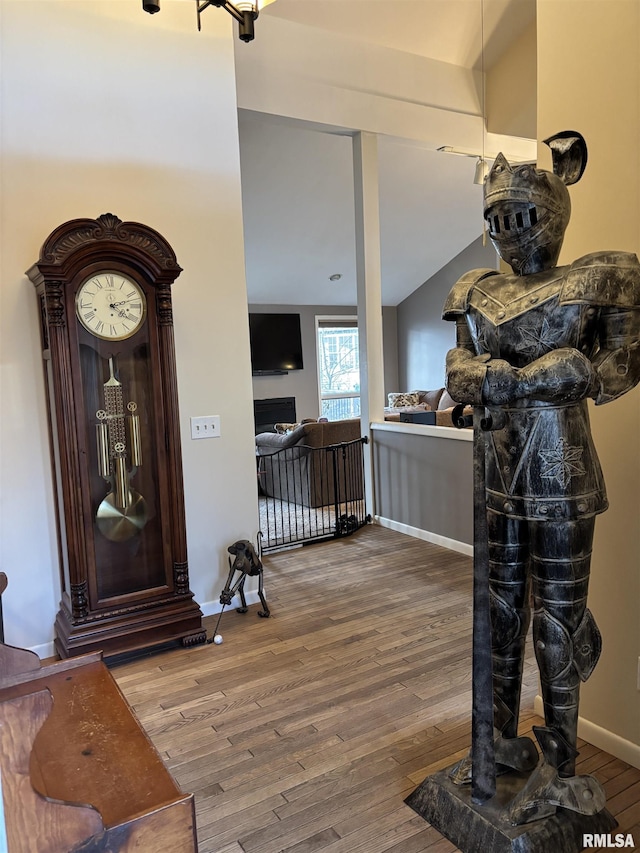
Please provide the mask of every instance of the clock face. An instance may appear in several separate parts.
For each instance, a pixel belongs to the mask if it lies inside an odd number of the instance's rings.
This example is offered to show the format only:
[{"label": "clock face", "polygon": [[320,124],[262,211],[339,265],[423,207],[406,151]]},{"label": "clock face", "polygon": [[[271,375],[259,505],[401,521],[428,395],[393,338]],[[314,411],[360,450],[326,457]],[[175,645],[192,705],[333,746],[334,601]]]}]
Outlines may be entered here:
[{"label": "clock face", "polygon": [[101,339],[117,341],[126,339],[135,334],[145,321],[146,313],[146,303],[144,294],[139,285],[121,273],[108,271],[95,274],[83,282],[76,295],[76,312],[79,322],[93,335]]}]

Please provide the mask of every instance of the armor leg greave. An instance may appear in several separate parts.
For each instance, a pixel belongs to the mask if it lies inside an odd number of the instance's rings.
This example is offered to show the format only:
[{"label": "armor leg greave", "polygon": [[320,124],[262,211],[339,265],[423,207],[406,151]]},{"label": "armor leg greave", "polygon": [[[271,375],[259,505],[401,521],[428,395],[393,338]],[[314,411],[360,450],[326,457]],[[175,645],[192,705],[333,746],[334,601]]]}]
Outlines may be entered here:
[{"label": "armor leg greave", "polygon": [[494,695],[503,702],[511,714],[511,718],[502,732],[505,738],[516,738],[518,722],[525,644],[530,621],[528,563],[527,548],[521,541],[524,530],[523,524],[490,511],[488,515],[489,533],[490,588],[492,635],[492,650]]},{"label": "armor leg greave", "polygon": [[531,576],[534,607],[533,630],[535,653],[539,668],[546,726],[535,731],[544,759],[509,806],[509,818],[516,825],[553,814],[558,806],[583,814],[594,815],[604,807],[605,795],[599,783],[590,775],[576,775],[576,744],[580,682],[588,678],[597,662],[601,647],[600,635],[593,617],[586,606],[593,530],[593,518],[574,521],[536,523],[531,525]]},{"label": "armor leg greave", "polygon": [[[522,522],[489,510],[487,515],[488,527],[489,579],[491,616],[495,751],[496,769],[499,774],[513,769],[526,772],[537,764],[537,751],[531,739],[517,737],[525,643],[530,621],[527,532],[526,525]],[[451,768],[450,777],[454,783],[459,785],[471,783],[472,763],[470,754]]]},{"label": "armor leg greave", "polygon": [[[589,677],[599,657],[601,645],[599,632],[591,614],[586,607],[590,565],[593,522],[593,518],[576,521],[536,524],[532,537],[532,578],[534,609],[533,625],[534,647],[540,675],[546,726],[555,729],[574,750],[576,743],[580,682]],[[571,757],[558,771],[563,777],[575,774],[575,758]]]}]

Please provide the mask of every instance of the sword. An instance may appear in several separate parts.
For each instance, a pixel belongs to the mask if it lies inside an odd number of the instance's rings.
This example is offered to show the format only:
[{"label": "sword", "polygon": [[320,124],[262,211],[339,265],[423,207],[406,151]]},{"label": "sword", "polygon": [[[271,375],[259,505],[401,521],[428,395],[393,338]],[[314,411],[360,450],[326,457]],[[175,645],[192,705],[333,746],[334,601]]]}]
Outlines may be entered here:
[{"label": "sword", "polygon": [[472,695],[472,732],[471,755],[472,768],[471,795],[473,802],[481,804],[492,798],[496,792],[496,774],[494,734],[493,685],[489,577],[488,529],[486,507],[486,450],[489,431],[502,428],[506,418],[501,410],[475,406],[472,417],[463,414],[464,406],[455,407],[451,417],[458,428],[470,426],[473,422],[474,436],[473,467],[474,491],[474,551],[473,608]]}]

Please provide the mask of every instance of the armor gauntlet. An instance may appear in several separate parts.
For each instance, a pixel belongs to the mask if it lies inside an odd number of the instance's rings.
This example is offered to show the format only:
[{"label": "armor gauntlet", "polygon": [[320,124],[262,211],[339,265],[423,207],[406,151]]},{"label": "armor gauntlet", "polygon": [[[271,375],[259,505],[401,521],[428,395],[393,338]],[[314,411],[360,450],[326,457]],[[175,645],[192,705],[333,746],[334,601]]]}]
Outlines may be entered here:
[{"label": "armor gauntlet", "polygon": [[488,352],[477,355],[465,320],[459,317],[456,324],[457,334],[457,347],[449,351],[446,358],[446,383],[447,391],[456,402],[478,406],[485,405],[501,405],[512,401],[523,395],[518,393],[519,383],[519,371],[503,359],[492,359]]},{"label": "armor gauntlet", "polygon": [[542,356],[520,370],[521,387],[519,396],[555,403],[573,403],[593,395],[598,384],[595,370],[589,359],[576,349],[567,347],[554,350]]},{"label": "armor gauntlet", "polygon": [[551,351],[522,368],[516,369],[507,362],[499,359],[493,359],[488,363],[482,397],[482,402],[487,405],[503,405],[518,399],[526,398],[553,403],[574,403],[592,395],[597,383],[595,372],[591,362],[578,350],[566,347]]},{"label": "armor gauntlet", "polygon": [[455,401],[473,405],[481,405],[483,401],[482,389],[484,385],[487,369],[488,355],[475,356],[466,349],[456,348],[449,351],[446,358],[446,386],[449,393]]},{"label": "armor gauntlet", "polygon": [[487,354],[474,357],[469,351],[462,349],[451,350],[447,356],[447,388],[454,400],[460,400],[476,405],[504,405],[522,398],[529,398],[551,403],[572,403],[594,395],[599,385],[593,365],[582,353],[572,348],[560,348],[546,354],[525,367],[518,370],[502,359],[493,359]]}]

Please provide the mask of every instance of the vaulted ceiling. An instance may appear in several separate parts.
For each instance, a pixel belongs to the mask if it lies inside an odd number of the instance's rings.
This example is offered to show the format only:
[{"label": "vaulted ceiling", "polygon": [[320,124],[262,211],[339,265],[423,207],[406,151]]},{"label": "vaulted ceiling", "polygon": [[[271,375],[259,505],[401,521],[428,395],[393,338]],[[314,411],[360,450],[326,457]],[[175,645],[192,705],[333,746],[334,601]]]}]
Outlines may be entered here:
[{"label": "vaulted ceiling", "polygon": [[526,29],[535,18],[535,0],[401,0],[279,0],[264,10],[263,14],[316,27],[323,30],[468,68],[480,68],[483,43],[485,67],[490,67],[497,61],[514,39]]},{"label": "vaulted ceiling", "polygon": [[[356,303],[355,240],[351,138],[324,133],[242,109],[239,116],[248,296],[251,303],[352,305]],[[475,159],[444,154],[383,135],[379,140],[382,290],[384,305],[397,305],[482,233],[482,188],[473,183]],[[268,15],[362,41],[469,68],[492,67],[512,43],[535,19],[535,0],[281,0],[266,7],[256,24],[256,40],[260,38],[261,17]],[[328,278],[339,273],[338,282]]]}]

